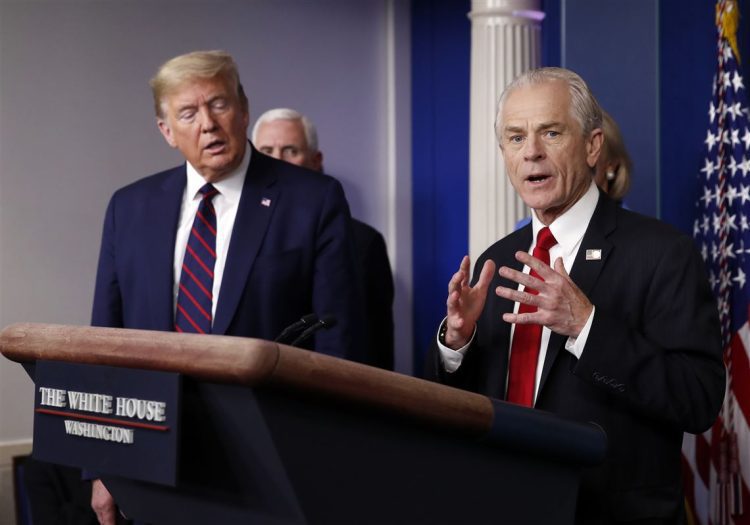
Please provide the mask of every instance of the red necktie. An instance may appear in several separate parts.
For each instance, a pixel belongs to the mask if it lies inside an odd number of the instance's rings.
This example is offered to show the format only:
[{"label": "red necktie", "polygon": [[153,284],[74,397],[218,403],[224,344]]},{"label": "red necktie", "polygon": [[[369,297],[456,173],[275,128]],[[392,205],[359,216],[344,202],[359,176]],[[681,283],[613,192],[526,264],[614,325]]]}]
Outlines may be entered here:
[{"label": "red necktie", "polygon": [[[543,326],[539,324],[516,324],[511,348],[507,395],[507,400],[521,405],[531,407],[533,403],[535,379]],[[549,265],[550,261],[549,249],[558,243],[547,226],[539,231],[536,245],[533,251],[534,257]],[[526,313],[535,312],[538,308],[521,303],[517,313]],[[538,291],[527,287],[524,291],[536,295]],[[532,268],[530,275],[539,279],[542,279]]]},{"label": "red necktie", "polygon": [[175,321],[175,329],[179,332],[202,333],[211,333],[212,321],[212,293],[214,277],[213,271],[216,259],[215,247],[216,243],[216,215],[212,202],[213,197],[219,193],[209,182],[199,190],[202,196],[187,243],[180,278]]}]

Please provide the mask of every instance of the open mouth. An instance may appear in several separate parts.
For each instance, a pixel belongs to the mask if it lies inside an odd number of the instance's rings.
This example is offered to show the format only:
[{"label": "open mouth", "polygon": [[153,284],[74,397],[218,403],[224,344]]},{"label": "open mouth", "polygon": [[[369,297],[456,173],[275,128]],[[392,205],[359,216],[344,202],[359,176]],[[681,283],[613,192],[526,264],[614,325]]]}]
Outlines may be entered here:
[{"label": "open mouth", "polygon": [[541,183],[545,181],[551,177],[548,175],[540,174],[538,175],[532,175],[528,176],[526,180],[531,183],[534,184]]},{"label": "open mouth", "polygon": [[204,147],[204,150],[208,152],[213,154],[222,152],[225,146],[225,142],[220,140],[216,140],[211,142]]}]

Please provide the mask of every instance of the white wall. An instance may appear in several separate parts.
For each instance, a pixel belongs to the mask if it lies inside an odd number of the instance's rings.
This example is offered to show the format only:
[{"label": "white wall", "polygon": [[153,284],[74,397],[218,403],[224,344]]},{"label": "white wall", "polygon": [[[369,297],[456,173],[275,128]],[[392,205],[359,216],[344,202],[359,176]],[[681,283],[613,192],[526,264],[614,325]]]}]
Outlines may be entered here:
[{"label": "white wall", "polygon": [[[354,215],[376,227],[386,236],[397,278],[397,369],[411,371],[411,332],[410,111],[408,2],[401,0],[220,0],[180,1],[158,0],[0,0],[0,328],[19,321],[88,324],[102,218],[109,195],[118,187],[181,161],[157,133],[147,81],[161,62],[177,54],[197,49],[225,49],[235,56],[251,104],[251,119],[272,106],[291,106],[309,115],[317,124],[327,172],[343,180]],[[0,356],[0,444],[31,438],[33,387],[20,367]]]}]

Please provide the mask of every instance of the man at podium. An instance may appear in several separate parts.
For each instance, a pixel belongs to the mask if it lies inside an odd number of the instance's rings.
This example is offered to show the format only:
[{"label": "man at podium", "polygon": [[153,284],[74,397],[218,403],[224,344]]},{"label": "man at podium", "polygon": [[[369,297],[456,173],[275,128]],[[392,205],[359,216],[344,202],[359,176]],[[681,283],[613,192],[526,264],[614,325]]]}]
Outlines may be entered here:
[{"label": "man at podium", "polygon": [[[261,155],[246,139],[249,117],[248,102],[233,58],[223,51],[201,51],[179,56],[164,63],[151,81],[158,127],[168,145],[180,151],[186,163],[138,181],[117,191],[110,201],[105,218],[93,306],[92,325],[99,326],[215,334],[274,339],[284,328],[310,313],[335,318],[335,327],[317,333],[310,349],[360,361],[363,315],[356,285],[349,210],[341,185],[334,178]],[[95,481],[92,502],[101,522],[108,522],[114,516],[113,500],[100,481]]]},{"label": "man at podium", "polygon": [[524,73],[507,87],[501,96],[495,129],[510,181],[518,194],[533,211],[532,223],[490,246],[478,260],[469,285],[469,258],[465,257],[448,285],[447,316],[441,325],[428,364],[428,375],[443,382],[515,403],[552,412],[570,420],[598,423],[607,433],[608,453],[603,465],[583,473],[576,513],[576,523],[680,523],[684,522],[680,452],[683,432],[702,432],[711,426],[722,404],[725,379],[717,309],[708,285],[704,268],[691,239],[659,221],[623,209],[597,189],[592,176],[603,142],[601,109],[585,82],[575,73],[561,68],[545,68]]}]

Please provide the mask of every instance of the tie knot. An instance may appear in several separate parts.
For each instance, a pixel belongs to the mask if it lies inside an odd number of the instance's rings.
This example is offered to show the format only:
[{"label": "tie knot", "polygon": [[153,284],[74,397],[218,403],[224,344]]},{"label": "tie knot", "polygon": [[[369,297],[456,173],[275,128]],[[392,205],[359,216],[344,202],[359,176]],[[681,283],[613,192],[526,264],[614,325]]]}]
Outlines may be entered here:
[{"label": "tie knot", "polygon": [[554,237],[551,231],[548,227],[544,227],[539,231],[537,239],[536,248],[548,251],[552,247],[557,244],[557,240]]},{"label": "tie knot", "polygon": [[211,183],[208,183],[200,188],[199,193],[202,195],[203,199],[210,199],[214,196],[219,193]]}]

